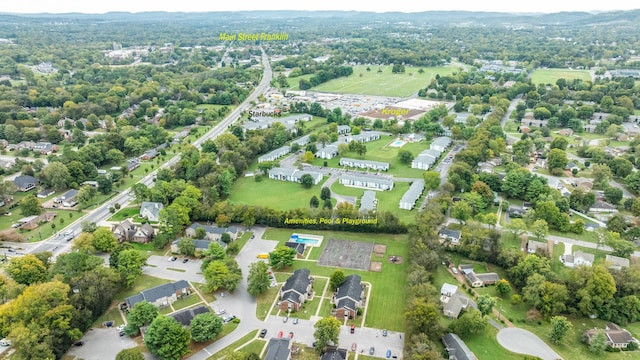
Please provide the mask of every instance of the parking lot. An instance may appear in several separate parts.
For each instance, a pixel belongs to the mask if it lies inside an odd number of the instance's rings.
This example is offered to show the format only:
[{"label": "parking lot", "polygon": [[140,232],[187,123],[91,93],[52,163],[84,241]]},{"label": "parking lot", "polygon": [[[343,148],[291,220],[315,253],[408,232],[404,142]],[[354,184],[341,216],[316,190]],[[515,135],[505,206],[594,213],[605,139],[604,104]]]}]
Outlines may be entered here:
[{"label": "parking lot", "polygon": [[200,269],[202,261],[197,259],[189,259],[188,263],[183,262],[183,258],[178,258],[174,261],[168,261],[172,258],[169,256],[162,256],[152,255],[147,260],[148,265],[143,270],[144,273],[152,276],[175,281],[180,280],[185,280],[193,282],[204,283],[205,281]]},{"label": "parking lot", "polygon": [[120,337],[116,328],[107,328],[105,329],[90,329],[82,339],[84,346],[72,346],[69,351],[68,355],[87,360],[110,360],[115,359],[118,352],[124,349],[136,347],[137,343],[131,338],[127,336]]}]

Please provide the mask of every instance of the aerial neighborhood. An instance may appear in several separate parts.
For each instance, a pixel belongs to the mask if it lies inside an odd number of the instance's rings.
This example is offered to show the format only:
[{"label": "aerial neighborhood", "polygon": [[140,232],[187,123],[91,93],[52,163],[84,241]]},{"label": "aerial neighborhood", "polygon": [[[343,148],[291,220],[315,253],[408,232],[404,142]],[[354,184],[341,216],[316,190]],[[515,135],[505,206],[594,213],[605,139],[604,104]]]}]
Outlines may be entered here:
[{"label": "aerial neighborhood", "polygon": [[605,359],[640,358],[640,111],[640,41],[636,38],[639,10],[541,13],[490,11],[419,12],[315,11],[147,12],[0,14],[0,257],[2,300],[0,304],[0,359],[233,359],[237,360],[478,359]]}]

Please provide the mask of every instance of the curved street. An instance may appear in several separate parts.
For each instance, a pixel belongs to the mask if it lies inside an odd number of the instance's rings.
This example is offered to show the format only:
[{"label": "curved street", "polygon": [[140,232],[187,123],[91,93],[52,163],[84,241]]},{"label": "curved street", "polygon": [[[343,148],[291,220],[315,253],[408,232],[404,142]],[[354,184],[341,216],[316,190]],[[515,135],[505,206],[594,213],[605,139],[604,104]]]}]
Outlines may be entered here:
[{"label": "curved street", "polygon": [[562,359],[562,357],[558,354],[542,340],[536,335],[526,330],[520,328],[513,327],[509,328],[500,329],[497,335],[497,342],[506,349],[516,353],[536,356],[544,360],[553,360]]}]

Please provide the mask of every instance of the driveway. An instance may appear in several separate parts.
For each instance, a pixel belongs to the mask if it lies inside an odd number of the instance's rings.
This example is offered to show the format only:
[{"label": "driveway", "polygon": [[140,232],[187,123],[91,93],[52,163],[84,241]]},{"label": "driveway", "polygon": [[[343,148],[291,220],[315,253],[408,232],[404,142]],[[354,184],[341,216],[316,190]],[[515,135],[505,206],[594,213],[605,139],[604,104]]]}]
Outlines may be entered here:
[{"label": "driveway", "polygon": [[148,265],[143,268],[143,273],[152,276],[173,281],[184,280],[192,282],[201,283],[205,282],[200,268],[201,264],[201,260],[190,260],[186,263],[182,263],[182,258],[179,258],[175,261],[168,261],[169,256],[162,256],[152,255],[147,260]]},{"label": "driveway", "polygon": [[118,352],[124,349],[136,347],[137,343],[131,338],[127,336],[120,337],[115,328],[97,329],[91,328],[84,336],[81,340],[86,344],[80,347],[72,346],[66,354],[74,357],[87,360],[114,360]]},{"label": "driveway", "polygon": [[499,344],[508,350],[516,353],[537,356],[544,360],[550,360],[563,359],[543,341],[536,335],[526,330],[518,328],[504,328],[499,331],[497,335],[497,340]]}]

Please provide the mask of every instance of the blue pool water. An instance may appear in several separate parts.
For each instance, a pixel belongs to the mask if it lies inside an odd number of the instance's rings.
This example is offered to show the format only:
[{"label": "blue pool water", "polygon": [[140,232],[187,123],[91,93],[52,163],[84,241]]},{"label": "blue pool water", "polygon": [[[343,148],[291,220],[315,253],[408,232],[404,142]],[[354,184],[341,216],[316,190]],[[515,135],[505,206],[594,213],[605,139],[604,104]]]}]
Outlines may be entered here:
[{"label": "blue pool water", "polygon": [[404,142],[402,141],[397,141],[393,144],[397,146],[403,145]]},{"label": "blue pool water", "polygon": [[319,241],[315,239],[311,239],[303,238],[298,237],[298,238],[291,239],[297,243],[302,243],[312,245],[316,245],[320,242]]}]

